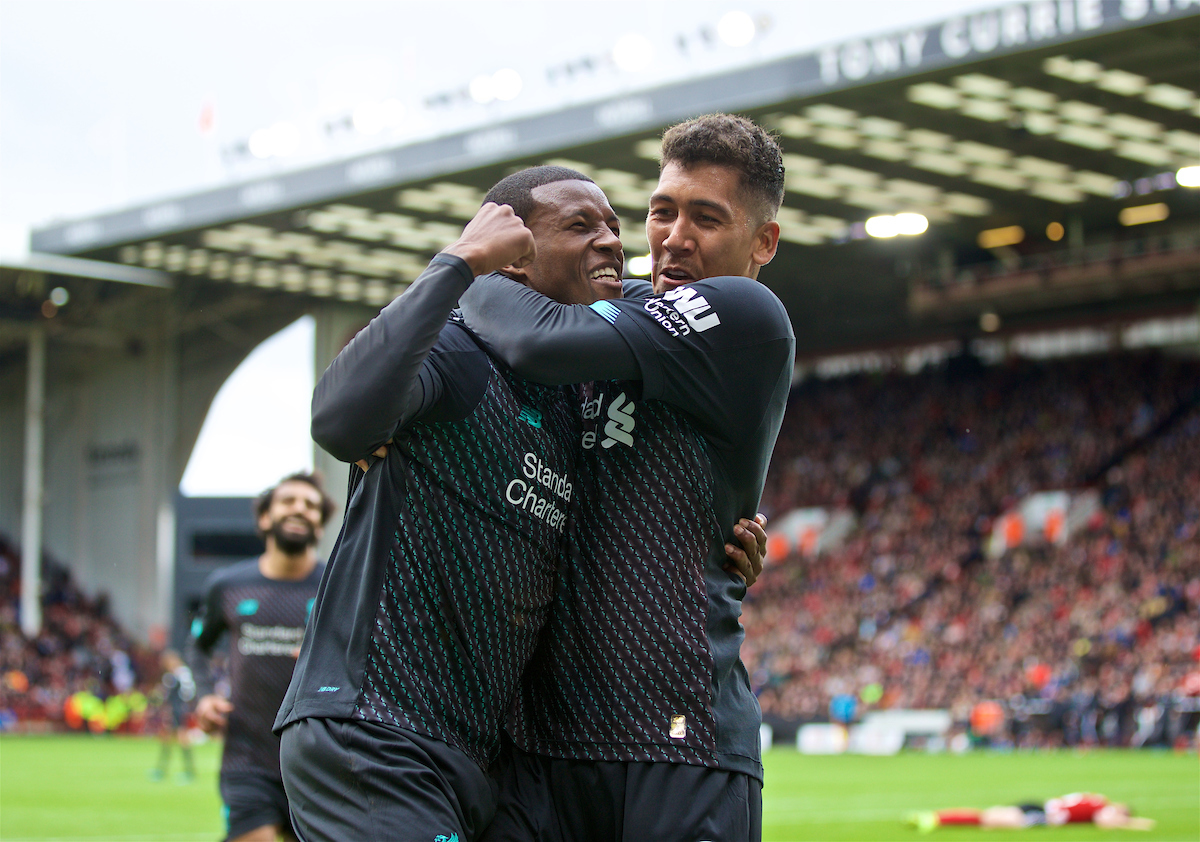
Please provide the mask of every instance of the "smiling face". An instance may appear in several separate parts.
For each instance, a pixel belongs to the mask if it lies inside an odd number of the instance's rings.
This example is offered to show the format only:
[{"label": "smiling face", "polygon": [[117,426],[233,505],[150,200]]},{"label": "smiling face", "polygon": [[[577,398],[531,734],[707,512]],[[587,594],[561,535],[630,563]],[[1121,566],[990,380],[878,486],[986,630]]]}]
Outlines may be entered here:
[{"label": "smiling face", "polygon": [[652,281],[655,292],[661,293],[693,281],[720,276],[741,276],[756,278],[760,267],[772,260],[778,246],[779,226],[774,220],[757,222],[748,208],[740,184],[740,174],[735,168],[714,164],[697,164],[687,168],[671,161],[663,167],[658,184],[652,196],[646,225],[653,263]]},{"label": "smiling face", "polygon": [[624,258],[619,233],[619,221],[603,192],[594,183],[577,180],[565,180],[543,185],[530,191],[536,205],[525,221],[534,236],[537,252],[534,262],[522,269],[509,269],[506,273],[558,302],[590,304],[597,300],[622,297],[621,278]]},{"label": "smiling face", "polygon": [[309,483],[298,481],[282,482],[275,490],[267,509],[259,516],[258,525],[263,534],[274,540],[277,547],[287,554],[296,554],[317,543],[322,533],[323,509],[322,493]]}]

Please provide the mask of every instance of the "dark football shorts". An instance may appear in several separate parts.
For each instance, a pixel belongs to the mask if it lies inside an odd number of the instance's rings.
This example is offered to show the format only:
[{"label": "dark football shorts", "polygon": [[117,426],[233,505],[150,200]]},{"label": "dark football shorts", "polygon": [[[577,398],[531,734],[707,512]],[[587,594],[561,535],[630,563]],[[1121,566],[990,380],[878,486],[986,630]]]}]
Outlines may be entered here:
[{"label": "dark football shorts", "polygon": [[480,842],[610,842],[615,839],[633,839],[644,842],[760,842],[762,833],[761,781],[741,773],[682,764],[634,762],[602,762],[543,758],[509,748],[493,770],[501,785],[500,798],[495,819]]},{"label": "dark football shorts", "polygon": [[466,754],[442,742],[407,730],[366,721],[307,718],[291,724],[281,732],[281,767],[297,835],[303,842],[362,840],[418,840],[422,842],[474,842],[493,816],[496,804],[497,785]]},{"label": "dark football shorts", "polygon": [[226,821],[227,839],[233,839],[265,825],[276,825],[285,831],[285,837],[291,826],[288,801],[282,782],[265,775],[241,772],[220,775],[219,785]]}]

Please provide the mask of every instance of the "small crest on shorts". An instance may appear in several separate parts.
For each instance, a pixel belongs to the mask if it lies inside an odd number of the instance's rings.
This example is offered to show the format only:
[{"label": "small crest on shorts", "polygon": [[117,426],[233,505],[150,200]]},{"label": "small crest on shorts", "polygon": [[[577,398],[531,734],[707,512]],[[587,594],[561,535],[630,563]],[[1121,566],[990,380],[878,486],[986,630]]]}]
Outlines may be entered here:
[{"label": "small crest on shorts", "polygon": [[683,715],[672,715],[670,723],[669,737],[673,739],[682,739],[686,737],[686,717]]},{"label": "small crest on shorts", "polygon": [[459,842],[459,838],[455,832],[453,832],[448,836],[440,834],[434,837],[434,842]]}]

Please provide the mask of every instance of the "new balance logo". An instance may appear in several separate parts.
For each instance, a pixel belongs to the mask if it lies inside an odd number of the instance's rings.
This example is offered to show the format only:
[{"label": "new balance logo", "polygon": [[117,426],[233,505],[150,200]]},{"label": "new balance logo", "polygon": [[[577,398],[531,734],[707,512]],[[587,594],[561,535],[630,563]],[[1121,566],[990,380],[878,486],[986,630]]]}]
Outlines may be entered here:
[{"label": "new balance logo", "polygon": [[613,400],[608,409],[607,413],[609,420],[605,423],[604,431],[606,438],[601,441],[601,446],[607,449],[618,443],[631,447],[634,444],[632,434],[635,422],[632,416],[636,408],[634,402],[627,399],[623,391]]},{"label": "new balance logo", "polygon": [[522,406],[518,415],[519,419],[533,427],[538,428],[542,428],[543,415],[539,410],[526,406]]}]

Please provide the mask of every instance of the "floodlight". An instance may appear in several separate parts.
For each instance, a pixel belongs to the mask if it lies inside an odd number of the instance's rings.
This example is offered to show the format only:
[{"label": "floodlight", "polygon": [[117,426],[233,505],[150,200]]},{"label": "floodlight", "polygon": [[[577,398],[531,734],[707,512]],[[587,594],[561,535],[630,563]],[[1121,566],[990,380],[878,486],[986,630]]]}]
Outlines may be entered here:
[{"label": "floodlight", "polygon": [[865,224],[866,233],[871,236],[877,238],[891,238],[897,236],[900,232],[895,216],[888,215],[870,217]]},{"label": "floodlight", "polygon": [[400,100],[392,98],[385,101],[380,104],[378,110],[381,122],[387,127],[394,128],[398,126],[402,123],[405,112],[405,106]]},{"label": "floodlight", "polygon": [[756,33],[755,23],[749,15],[742,11],[731,11],[723,16],[717,24],[717,32],[722,41],[730,46],[737,47],[745,46],[753,39]]},{"label": "floodlight", "polygon": [[635,276],[642,277],[650,275],[652,268],[652,258],[650,254],[630,258],[627,262],[627,266],[629,273]]},{"label": "floodlight", "polygon": [[993,249],[1018,244],[1024,240],[1025,232],[1021,226],[1014,225],[994,229],[990,229],[980,232],[977,238],[978,245],[984,249]]},{"label": "floodlight", "polygon": [[278,122],[271,127],[273,151],[276,156],[286,157],[295,153],[299,147],[301,138],[299,130],[295,125],[287,122]]},{"label": "floodlight", "polygon": [[521,92],[523,83],[520,75],[516,70],[509,68],[503,68],[492,75],[492,87],[495,98],[501,101],[510,101],[516,98]]},{"label": "floodlight", "polygon": [[935,83],[924,83],[910,86],[907,91],[908,99],[919,104],[941,109],[951,109],[959,106],[961,99],[960,92],[955,89]]},{"label": "floodlight", "polygon": [[1096,83],[1096,87],[1118,94],[1126,96],[1134,96],[1145,91],[1149,81],[1146,77],[1117,69],[1113,69],[1103,72]]},{"label": "floodlight", "polygon": [[619,69],[628,72],[636,72],[646,69],[651,63],[653,59],[653,46],[647,38],[639,33],[628,33],[620,38],[614,46],[612,53],[613,59]]},{"label": "floodlight", "polygon": [[271,157],[274,153],[273,137],[269,129],[258,129],[251,134],[248,140],[248,147],[251,154],[255,157],[261,159],[265,159]]},{"label": "floodlight", "polygon": [[1188,166],[1179,169],[1175,175],[1176,182],[1179,186],[1193,188],[1200,187],[1200,166]]},{"label": "floodlight", "polygon": [[901,235],[914,236],[924,233],[928,228],[928,219],[922,214],[910,212],[898,213],[894,218],[895,222],[896,232]]},{"label": "floodlight", "polygon": [[356,131],[366,135],[376,134],[383,129],[383,123],[381,110],[375,103],[367,102],[359,105],[353,110],[352,122]]},{"label": "floodlight", "polygon": [[1156,203],[1148,205],[1128,207],[1121,210],[1118,217],[1120,224],[1124,226],[1130,226],[1162,221],[1169,217],[1169,207],[1164,203]]},{"label": "floodlight", "polygon": [[1183,111],[1191,107],[1196,102],[1196,97],[1192,91],[1172,85],[1161,83],[1149,87],[1143,96],[1146,101],[1167,109]]},{"label": "floodlight", "polygon": [[486,74],[477,76],[469,83],[468,90],[470,96],[477,104],[486,104],[491,102],[495,97],[493,86],[492,77]]}]

